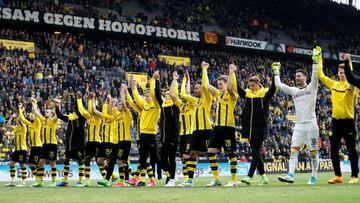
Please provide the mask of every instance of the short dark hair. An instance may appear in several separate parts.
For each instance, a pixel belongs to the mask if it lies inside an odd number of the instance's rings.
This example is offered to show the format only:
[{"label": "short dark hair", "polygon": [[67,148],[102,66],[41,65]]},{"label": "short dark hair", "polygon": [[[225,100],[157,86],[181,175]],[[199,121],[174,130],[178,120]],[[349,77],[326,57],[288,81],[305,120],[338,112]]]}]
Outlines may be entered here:
[{"label": "short dark hair", "polygon": [[296,73],[301,73],[307,77],[308,77],[308,74],[306,70],[302,69],[298,69],[297,68]]}]

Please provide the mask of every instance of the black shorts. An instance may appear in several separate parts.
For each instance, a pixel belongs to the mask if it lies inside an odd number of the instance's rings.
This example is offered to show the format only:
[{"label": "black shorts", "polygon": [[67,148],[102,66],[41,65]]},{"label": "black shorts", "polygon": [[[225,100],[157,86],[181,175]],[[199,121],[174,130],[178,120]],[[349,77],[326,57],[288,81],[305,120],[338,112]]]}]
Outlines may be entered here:
[{"label": "black shorts", "polygon": [[191,141],[190,150],[193,151],[203,152],[207,152],[207,151],[209,144],[209,139],[212,133],[212,130],[196,130],[198,131],[194,131],[192,136]]},{"label": "black shorts", "polygon": [[131,141],[121,141],[116,145],[114,147],[114,151],[113,153],[114,157],[112,158],[125,161],[129,160],[128,159],[131,147]]},{"label": "black shorts", "polygon": [[110,159],[112,156],[113,149],[114,145],[113,143],[105,142],[101,143],[101,144],[99,157],[106,158]]},{"label": "black shorts", "polygon": [[220,149],[223,148],[225,152],[235,152],[236,150],[236,141],[235,128],[233,127],[215,126],[217,127],[214,127],[212,136],[210,138],[209,148],[216,148]]},{"label": "black shorts", "polygon": [[30,164],[35,164],[35,165],[39,164],[40,156],[41,158],[42,147],[31,147],[30,154],[28,162]]},{"label": "black shorts", "polygon": [[54,161],[58,160],[57,159],[57,145],[53,144],[44,144],[42,148],[41,157],[41,159],[49,160]]},{"label": "black shorts", "polygon": [[14,151],[11,158],[11,161],[17,162],[21,164],[22,164],[26,163],[27,159],[27,151],[25,150],[17,150],[19,151]]},{"label": "black shorts", "polygon": [[100,152],[101,144],[100,142],[88,142],[86,143],[85,156],[88,157],[98,157]]},{"label": "black shorts", "polygon": [[191,134],[187,135],[181,135],[180,138],[180,145],[179,149],[181,157],[184,154],[190,154],[190,148],[192,136]]},{"label": "black shorts", "polygon": [[69,151],[66,151],[65,153],[65,157],[68,158],[76,160],[83,160],[84,158],[85,152],[84,154],[84,149],[73,149]]}]

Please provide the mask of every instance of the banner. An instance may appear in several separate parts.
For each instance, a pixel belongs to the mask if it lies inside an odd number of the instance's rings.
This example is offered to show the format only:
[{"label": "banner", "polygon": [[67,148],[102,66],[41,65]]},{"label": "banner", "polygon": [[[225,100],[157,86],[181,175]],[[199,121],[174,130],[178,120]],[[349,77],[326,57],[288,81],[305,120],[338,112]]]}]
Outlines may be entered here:
[{"label": "banner", "polygon": [[188,57],[180,57],[172,56],[162,55],[158,55],[159,60],[161,61],[165,61],[166,64],[173,65],[184,66],[189,67],[191,62],[191,59]]},{"label": "banner", "polygon": [[0,44],[2,44],[5,48],[10,50],[15,49],[20,49],[27,50],[27,51],[32,53],[35,52],[35,43],[33,42],[20,41],[12,40],[0,39]]},{"label": "banner", "polygon": [[85,17],[67,14],[52,13],[50,12],[44,13],[34,10],[28,10],[8,8],[7,7],[3,8],[0,7],[0,19],[15,21],[38,23],[49,25],[54,25],[93,30],[105,31],[119,33],[124,33],[133,35],[152,36],[156,37],[174,39],[198,42],[200,42],[200,33],[195,31],[185,31],[187,30],[169,28],[156,26],[140,24],[125,22],[115,21],[104,19],[100,19],[88,17]]},{"label": "banner", "polygon": [[131,72],[127,73],[127,80],[129,81],[130,79],[134,79],[140,86],[143,90],[146,90],[146,86],[148,82],[148,78],[146,73],[140,73]]},{"label": "banner", "polygon": [[[299,47],[288,45],[286,45],[286,53],[293,54],[298,54],[303,55],[312,56],[312,49],[308,48]],[[338,54],[337,52],[325,51],[323,49],[322,54],[323,58],[328,59],[338,60]]]},{"label": "banner", "polygon": [[[360,56],[358,55],[356,55],[350,54],[350,58],[353,63],[360,63]],[[342,60],[343,60],[343,56],[347,53],[339,53],[339,59]]]},{"label": "banner", "polygon": [[285,53],[285,44],[277,43],[262,41],[248,39],[226,36],[225,40],[225,44],[228,46],[231,46],[245,48],[270,51]]},{"label": "banner", "polygon": [[[285,174],[288,172],[289,164],[288,162],[265,162],[265,169],[266,173],[270,174],[281,173]],[[197,166],[195,173],[195,177],[212,177],[212,174],[209,163],[203,163],[199,162]],[[9,162],[0,162],[0,181],[10,181]],[[324,160],[319,160],[319,172],[329,172],[333,171],[332,163],[330,159],[326,159]],[[250,163],[238,162],[237,169],[237,176],[246,176],[250,167]],[[78,166],[76,162],[70,162],[69,180],[78,180]],[[221,162],[219,164],[219,176],[230,176],[230,167],[229,163]],[[102,179],[99,169],[96,163],[92,162],[90,167],[91,173],[91,179]],[[299,162],[296,171],[302,173],[311,172],[310,162]],[[350,172],[351,170],[350,161],[341,161],[341,168],[342,172]],[[57,180],[62,180],[64,176],[63,164],[57,164]],[[51,166],[46,164],[45,169],[44,181],[51,181]],[[176,177],[183,177],[182,172],[182,163],[177,161],[176,170]],[[30,169],[27,167],[27,177],[29,181],[34,181],[35,179]],[[19,177],[19,181],[21,178],[21,170],[19,166],[16,166],[16,177]],[[137,164],[129,164],[133,171],[135,171],[137,167]],[[118,170],[114,170],[115,172]]]}]

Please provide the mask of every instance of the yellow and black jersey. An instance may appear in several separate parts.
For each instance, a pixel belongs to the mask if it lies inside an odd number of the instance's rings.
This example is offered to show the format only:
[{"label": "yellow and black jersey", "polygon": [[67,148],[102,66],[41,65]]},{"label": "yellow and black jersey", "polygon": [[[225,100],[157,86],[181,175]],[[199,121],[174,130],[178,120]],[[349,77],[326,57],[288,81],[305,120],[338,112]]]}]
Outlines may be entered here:
[{"label": "yellow and black jersey", "polygon": [[[192,134],[194,130],[195,114],[195,102],[191,102],[187,101],[185,102],[184,102],[181,109],[180,110],[180,135],[188,135]],[[184,78],[182,82],[181,89],[181,95],[184,93],[186,93],[186,87],[185,89],[186,83],[186,79]]]},{"label": "yellow and black jersey", "polygon": [[[336,119],[353,119],[355,114],[354,105],[355,91],[355,87],[352,85],[347,81],[336,81],[331,79],[324,74],[322,64],[319,64],[318,72],[318,76],[319,80],[323,82],[327,88],[331,91],[332,111],[332,117]],[[345,64],[345,71],[346,69],[350,70],[348,60]]]},{"label": "yellow and black jersey", "polygon": [[218,91],[217,90],[215,99],[216,101],[216,111],[215,115],[216,115],[215,121],[215,125],[218,126],[231,127],[235,127],[235,119],[234,114],[236,103],[238,98],[238,94],[236,93],[232,96],[226,91],[224,92]]},{"label": "yellow and black jersey", "polygon": [[40,116],[39,119],[41,120],[43,128],[42,133],[42,139],[43,137],[42,143],[45,144],[53,144],[57,145],[56,129],[57,129],[58,118],[55,117],[51,118],[46,118],[42,116]]},{"label": "yellow and black jersey", "polygon": [[18,151],[23,150],[27,151],[27,142],[26,138],[27,132],[27,128],[25,124],[20,124],[16,126],[11,127],[14,133],[15,137],[15,151]]},{"label": "yellow and black jersey", "polygon": [[81,99],[78,99],[78,108],[80,113],[87,119],[88,125],[87,133],[86,137],[86,141],[89,142],[101,142],[100,132],[101,124],[101,116],[99,116],[93,113],[92,110],[92,100],[88,100],[88,111],[85,110],[83,106],[82,101]]},{"label": "yellow and black jersey", "polygon": [[41,134],[41,129],[42,125],[41,124],[41,120],[37,117],[36,116],[33,122],[31,122],[24,117],[23,110],[21,109],[19,109],[19,117],[21,120],[28,128],[27,132],[29,136],[30,142],[30,146],[33,147],[42,147]]},{"label": "yellow and black jersey", "polygon": [[111,132],[112,116],[108,114],[108,104],[104,104],[102,108],[102,141],[105,142],[110,143],[112,143],[117,144],[115,143],[114,143],[113,134]]},{"label": "yellow and black jersey", "polygon": [[111,129],[114,136],[113,137],[113,143],[117,143],[121,141],[131,141],[131,135],[132,119],[132,115],[129,109],[128,109],[124,112],[117,111],[115,108],[113,108],[112,113],[112,115],[114,118],[111,125]]},{"label": "yellow and black jersey", "polygon": [[149,134],[157,134],[158,130],[157,126],[160,117],[160,113],[161,107],[156,98],[155,93],[155,83],[156,83],[155,79],[151,79],[150,82],[150,94],[153,100],[149,103],[144,100],[140,95],[137,89],[133,89],[133,96],[136,104],[141,108],[140,125],[140,133]]}]

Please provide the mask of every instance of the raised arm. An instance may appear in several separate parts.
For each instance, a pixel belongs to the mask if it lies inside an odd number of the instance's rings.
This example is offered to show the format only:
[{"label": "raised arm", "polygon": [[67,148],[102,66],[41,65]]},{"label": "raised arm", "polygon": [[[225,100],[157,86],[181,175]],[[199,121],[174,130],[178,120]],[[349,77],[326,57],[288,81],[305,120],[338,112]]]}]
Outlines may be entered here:
[{"label": "raised arm", "polygon": [[102,113],[96,108],[96,105],[95,96],[91,98],[92,99],[88,101],[88,108],[92,109],[88,111],[90,112],[90,113],[94,115],[99,116],[101,117]]},{"label": "raised arm", "polygon": [[23,113],[24,109],[23,108],[23,104],[21,103],[19,103],[18,107],[19,113],[19,117],[20,119],[24,124],[29,126],[30,124],[31,126],[31,122],[25,118]]},{"label": "raised arm", "polygon": [[77,105],[78,109],[77,107],[79,114],[80,112],[81,116],[87,118],[85,119],[89,119],[91,117],[90,113],[85,110],[83,106],[82,98],[81,93],[77,93]]},{"label": "raised arm", "polygon": [[30,101],[30,102],[32,105],[32,109],[36,117],[39,118],[43,123],[45,120],[45,119],[40,112],[38,108],[37,103],[35,99],[31,98]]},{"label": "raised arm", "polygon": [[176,71],[173,74],[173,80],[170,87],[170,96],[175,105],[180,109],[181,109],[182,103],[183,102],[179,99],[178,94],[178,84],[177,79],[178,81],[179,77]]},{"label": "raised arm", "polygon": [[70,121],[69,120],[67,115],[66,117],[65,115],[61,113],[60,108],[61,108],[61,104],[59,100],[54,100],[55,104],[56,102],[56,108],[55,106],[56,112],[56,114],[57,118],[58,118],[63,121],[66,122]]},{"label": "raised arm", "polygon": [[351,68],[352,70],[350,56],[349,54],[345,54],[344,59],[345,69],[344,67],[346,77],[348,82],[352,85],[357,87],[360,88],[360,78],[355,78],[355,76],[353,74]]},{"label": "raised arm", "polygon": [[126,86],[126,94],[125,92],[126,99],[131,108],[137,112],[137,113],[141,113],[141,108],[139,108],[139,107],[133,100]]},{"label": "raised arm", "polygon": [[310,87],[315,91],[317,91],[318,85],[318,68],[319,66],[323,66],[322,51],[321,47],[317,46],[313,49],[312,61],[313,59],[312,72]]},{"label": "raised arm", "polygon": [[[204,62],[203,61],[201,65],[202,69],[202,85],[203,91],[205,98],[206,101],[212,101],[213,96],[211,95],[213,95],[210,91],[209,87],[209,83],[207,73],[207,69],[209,68],[209,64]],[[215,94],[216,96],[216,92],[213,88],[212,91],[215,91]]]},{"label": "raised arm", "polygon": [[246,94],[245,90],[241,87],[237,81],[236,74],[237,67],[233,64],[230,64],[229,67],[229,73],[227,85],[227,90],[229,94],[233,97],[237,94],[235,93],[239,94],[240,97],[245,98]]},{"label": "raised arm", "polygon": [[104,103],[102,107],[101,117],[105,119],[112,120],[113,118],[113,116],[109,114],[109,109],[111,113],[112,108],[110,107],[112,106],[111,103],[111,97],[112,96],[108,95],[106,101],[105,105]]},{"label": "raised arm", "polygon": [[269,89],[267,93],[266,91],[265,98],[267,99],[271,99],[269,98],[273,97],[276,92],[276,89],[274,76],[273,76],[270,88]]},{"label": "raised arm", "polygon": [[121,88],[120,94],[121,98],[120,102],[121,102],[122,107],[124,110],[125,113],[128,109],[128,108],[126,104],[126,96],[125,96],[127,91],[127,87],[122,85]]},{"label": "raised arm", "polygon": [[285,93],[291,96],[296,89],[295,87],[291,87],[282,83],[279,75],[280,73],[280,66],[281,66],[280,62],[274,62],[272,65],[271,64],[272,68],[275,80],[275,86]]},{"label": "raised arm", "polygon": [[148,111],[150,107],[149,108],[149,103],[146,102],[145,99],[142,98],[139,93],[137,87],[137,82],[135,80],[131,79],[130,82],[131,86],[134,99],[136,104],[138,104],[141,108],[143,110]]},{"label": "raised arm", "polygon": [[204,62],[203,61],[201,65],[202,69],[202,85],[204,93],[207,94],[209,91],[213,97],[214,96],[218,95],[219,91],[219,90],[210,84],[209,81],[207,71],[208,67],[209,69],[209,64]]},{"label": "raised arm", "polygon": [[332,88],[332,86],[337,82],[333,80],[326,76],[323,71],[323,64],[321,59],[321,64],[318,64],[318,72],[317,70],[318,78],[321,82],[322,81],[327,88]]},{"label": "raised arm", "polygon": [[15,113],[13,114],[12,114],[6,124],[6,126],[7,128],[12,129],[13,127],[11,124],[13,120],[13,118],[14,118],[18,115]]},{"label": "raised arm", "polygon": [[150,81],[150,94],[152,98],[154,101],[155,107],[156,105],[159,109],[161,107],[163,102],[161,94],[161,88],[159,78],[159,72],[157,71],[153,74],[153,78]]}]

